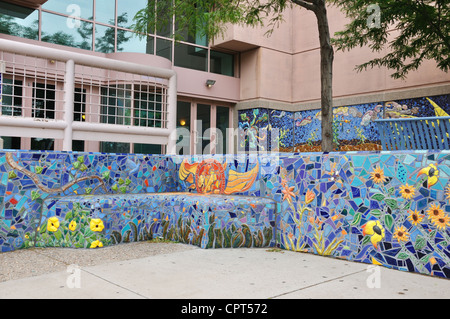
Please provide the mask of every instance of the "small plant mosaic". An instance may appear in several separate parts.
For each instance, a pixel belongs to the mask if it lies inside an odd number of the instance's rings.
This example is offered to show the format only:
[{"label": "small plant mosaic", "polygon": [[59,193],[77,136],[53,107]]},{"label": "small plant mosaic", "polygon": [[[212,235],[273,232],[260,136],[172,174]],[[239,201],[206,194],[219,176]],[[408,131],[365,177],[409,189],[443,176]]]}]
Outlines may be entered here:
[{"label": "small plant mosaic", "polygon": [[271,247],[311,253],[450,279],[450,151],[431,152],[427,151],[303,153],[216,156],[155,156],[90,153],[38,152],[16,151],[0,153],[0,247],[2,252],[29,247],[73,247],[96,249],[110,245],[159,238],[197,245],[202,248],[243,247]]}]

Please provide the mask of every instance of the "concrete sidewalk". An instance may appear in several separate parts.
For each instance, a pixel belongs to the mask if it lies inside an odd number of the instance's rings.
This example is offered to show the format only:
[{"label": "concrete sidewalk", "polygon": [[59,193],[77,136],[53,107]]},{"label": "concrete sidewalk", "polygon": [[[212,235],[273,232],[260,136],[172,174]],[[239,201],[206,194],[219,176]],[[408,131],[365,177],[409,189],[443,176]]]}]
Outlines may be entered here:
[{"label": "concrete sidewalk", "polygon": [[252,299],[327,298],[385,298],[389,299],[402,298],[450,298],[450,280],[442,279],[362,264],[307,254],[266,249],[217,249],[213,250],[191,249],[189,250],[157,255],[139,259],[127,260],[80,268],[69,267],[66,271],[52,273],[0,283],[0,299],[14,298],[67,299],[85,298],[94,299],[139,299],[143,298],[158,299]]}]

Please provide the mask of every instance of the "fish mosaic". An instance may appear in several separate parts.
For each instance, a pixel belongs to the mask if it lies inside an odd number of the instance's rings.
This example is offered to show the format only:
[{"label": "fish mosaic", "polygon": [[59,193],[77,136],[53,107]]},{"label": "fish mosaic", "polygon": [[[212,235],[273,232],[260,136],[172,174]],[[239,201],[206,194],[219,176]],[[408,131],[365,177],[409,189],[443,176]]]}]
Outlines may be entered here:
[{"label": "fish mosaic", "polygon": [[2,252],[31,247],[68,247],[96,249],[110,245],[161,237],[206,248],[273,247],[377,265],[399,270],[446,278],[450,278],[450,151],[394,151],[311,153],[273,153],[228,155],[156,156],[90,153],[13,151],[0,153],[0,247]]},{"label": "fish mosaic", "polygon": [[184,159],[180,166],[179,173],[180,181],[183,181],[189,184],[188,189],[195,189],[197,193],[208,194],[221,194],[228,195],[239,192],[241,193],[251,188],[254,183],[259,172],[259,162],[256,161],[255,167],[247,172],[242,173],[229,169],[226,177],[227,163],[222,164],[214,159],[206,159],[200,162],[189,164],[187,159]]}]

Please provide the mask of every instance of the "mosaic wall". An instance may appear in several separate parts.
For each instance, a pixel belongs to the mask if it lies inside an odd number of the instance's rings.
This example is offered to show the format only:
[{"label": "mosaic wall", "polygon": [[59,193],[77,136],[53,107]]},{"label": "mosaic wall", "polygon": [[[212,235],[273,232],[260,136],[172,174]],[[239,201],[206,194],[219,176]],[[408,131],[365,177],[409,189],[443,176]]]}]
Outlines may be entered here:
[{"label": "mosaic wall", "polygon": [[[230,169],[211,159],[189,165],[181,156],[177,159],[166,156],[43,152],[14,152],[0,153],[0,171],[2,175],[0,186],[0,202],[2,206],[0,222],[0,242],[1,252],[30,247],[52,247],[95,248],[126,242],[152,239],[157,237],[184,242],[206,248],[231,247],[263,247],[275,245],[276,204],[271,198],[248,198],[240,196],[216,197],[214,190],[224,190],[223,194],[230,195],[251,188],[259,174],[259,162],[254,160],[252,169],[244,172]],[[174,195],[185,183],[190,185],[192,191],[209,195],[183,193]],[[215,171],[219,179],[212,180]]]},{"label": "mosaic wall", "polygon": [[450,220],[450,151],[439,153],[413,152],[407,153],[339,154],[283,157],[280,165],[287,168],[281,171],[282,219],[279,226],[282,246],[290,250],[310,252],[321,255],[327,255],[354,261],[377,264],[396,269],[448,278],[450,277],[450,238],[449,234]]},{"label": "mosaic wall", "polygon": [[[159,236],[192,244],[205,248],[234,247],[260,247],[275,244],[284,249],[306,252],[429,275],[450,278],[450,151],[435,152],[411,151],[407,152],[359,152],[245,155],[225,156],[152,156],[60,153],[52,152],[17,152],[0,154],[0,197],[2,205],[0,219],[0,246],[2,252],[32,246],[62,246],[92,248]],[[148,195],[136,194],[178,192],[156,200]],[[277,216],[274,211],[273,200],[277,202]],[[255,201],[250,201],[242,195],[255,197]],[[76,195],[69,201],[67,195]]]},{"label": "mosaic wall", "polygon": [[98,195],[77,196],[50,200],[50,206],[42,220],[40,232],[29,234],[24,244],[26,248],[31,246],[46,247],[94,248],[123,243],[149,240],[157,238],[161,238],[198,246],[202,248],[213,248],[266,247],[275,245],[274,234],[276,203],[263,198],[209,195],[189,193],[155,193],[153,194],[123,194],[111,196]]},{"label": "mosaic wall", "polygon": [[[314,110],[294,112],[257,108],[256,109],[244,110],[239,111],[240,142],[238,146],[239,150],[257,150],[261,151],[276,150],[283,152],[321,152],[321,110]],[[334,121],[333,126],[335,141],[339,151],[363,151],[381,150],[381,143],[376,125],[373,120],[383,118],[383,112],[386,118],[404,118],[442,116],[450,115],[450,95],[435,96],[365,104],[334,108]]]},{"label": "mosaic wall", "polygon": [[176,182],[176,175],[174,163],[166,156],[125,155],[78,153],[40,152],[14,151],[0,153],[0,248],[1,252],[9,251],[29,246],[31,241],[35,239],[36,230],[43,231],[47,228],[46,211],[52,208],[50,199],[67,196],[97,194],[123,194],[164,192],[173,190]]}]

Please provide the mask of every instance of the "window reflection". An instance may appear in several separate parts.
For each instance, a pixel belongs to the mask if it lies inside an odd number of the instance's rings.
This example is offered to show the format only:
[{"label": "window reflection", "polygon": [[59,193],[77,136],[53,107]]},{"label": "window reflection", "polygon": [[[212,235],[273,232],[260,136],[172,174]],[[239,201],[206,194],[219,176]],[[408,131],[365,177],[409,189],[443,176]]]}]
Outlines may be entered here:
[{"label": "window reflection", "polygon": [[117,52],[130,52],[141,53],[154,54],[154,38],[150,36],[144,37],[142,39],[138,37],[136,33],[119,29],[117,36]]},{"label": "window reflection", "polygon": [[55,140],[53,139],[36,138],[32,138],[31,141],[31,146],[30,150],[38,150],[42,151],[49,150],[54,150],[54,144]]},{"label": "window reflection", "polygon": [[111,53],[115,52],[115,30],[114,28],[96,24],[95,31],[95,51],[105,53]]},{"label": "window reflection", "polygon": [[188,68],[194,69],[202,71],[207,71],[207,50],[202,48],[180,43],[175,43],[175,51],[174,62],[175,66],[183,67]]},{"label": "window reflection", "polygon": [[96,0],[95,3],[96,7],[95,16],[95,21],[98,22],[104,23],[106,24],[115,25],[115,1],[109,0]]},{"label": "window reflection", "polygon": [[210,72],[220,74],[231,76],[234,76],[234,55],[225,53],[211,50],[210,53]]},{"label": "window reflection", "polygon": [[67,15],[84,19],[91,19],[92,21],[93,15],[93,0],[80,0],[76,1],[72,0],[49,0],[44,4],[43,4],[42,8],[48,10],[53,11]]},{"label": "window reflection", "polygon": [[172,41],[158,38],[156,40],[156,55],[172,60]]},{"label": "window reflection", "polygon": [[101,93],[102,91],[101,123],[127,125],[131,125],[131,114],[132,94],[132,90],[131,85],[127,84],[128,85],[121,85],[106,87],[102,88]]},{"label": "window reflection", "polygon": [[33,96],[33,113],[32,117],[34,118],[55,119],[55,85],[39,83],[34,83]]},{"label": "window reflection", "polygon": [[39,32],[39,19],[38,12],[37,10],[24,17],[20,14],[16,14],[21,17],[17,17],[13,16],[14,12],[6,11],[10,14],[2,14],[0,10],[0,33],[17,36],[34,40],[38,40]]},{"label": "window reflection", "polygon": [[132,19],[136,14],[140,10],[147,6],[147,0],[117,0],[117,12],[118,16],[122,16],[123,18],[118,20],[117,24],[121,27],[130,28],[133,23]]},{"label": "window reflection", "polygon": [[[38,40],[46,42],[105,53],[122,52],[129,52],[153,54],[169,59],[176,66],[231,76],[234,76],[234,55],[226,53],[209,50],[208,41],[196,26],[193,32],[184,31],[183,43],[179,42],[174,45],[172,23],[161,27],[156,31],[156,35],[150,34],[141,38],[136,35],[131,28],[135,14],[147,5],[147,0],[82,0],[77,1],[69,0],[48,0],[42,7],[41,13],[42,21],[39,25],[39,10],[34,10],[21,7],[17,5],[0,1],[0,33]],[[169,12],[170,1],[160,1],[157,10],[160,15]]]},{"label": "window reflection", "polygon": [[1,115],[16,116],[22,116],[22,103],[23,85],[22,81],[4,78],[0,80],[1,89],[0,91],[0,95]]},{"label": "window reflection", "polygon": [[67,25],[67,17],[57,15],[45,12],[42,12],[42,26],[41,37],[42,41],[84,49],[88,50],[92,50],[92,32],[93,30],[92,23],[78,20],[79,24],[73,27]]},{"label": "window reflection", "polygon": [[105,153],[121,153],[126,154],[130,153],[130,145],[129,143],[111,142],[101,142],[100,145],[100,152]]},{"label": "window reflection", "polygon": [[161,145],[149,144],[140,144],[136,143],[135,145],[134,143],[134,154],[162,154],[162,149]]}]

